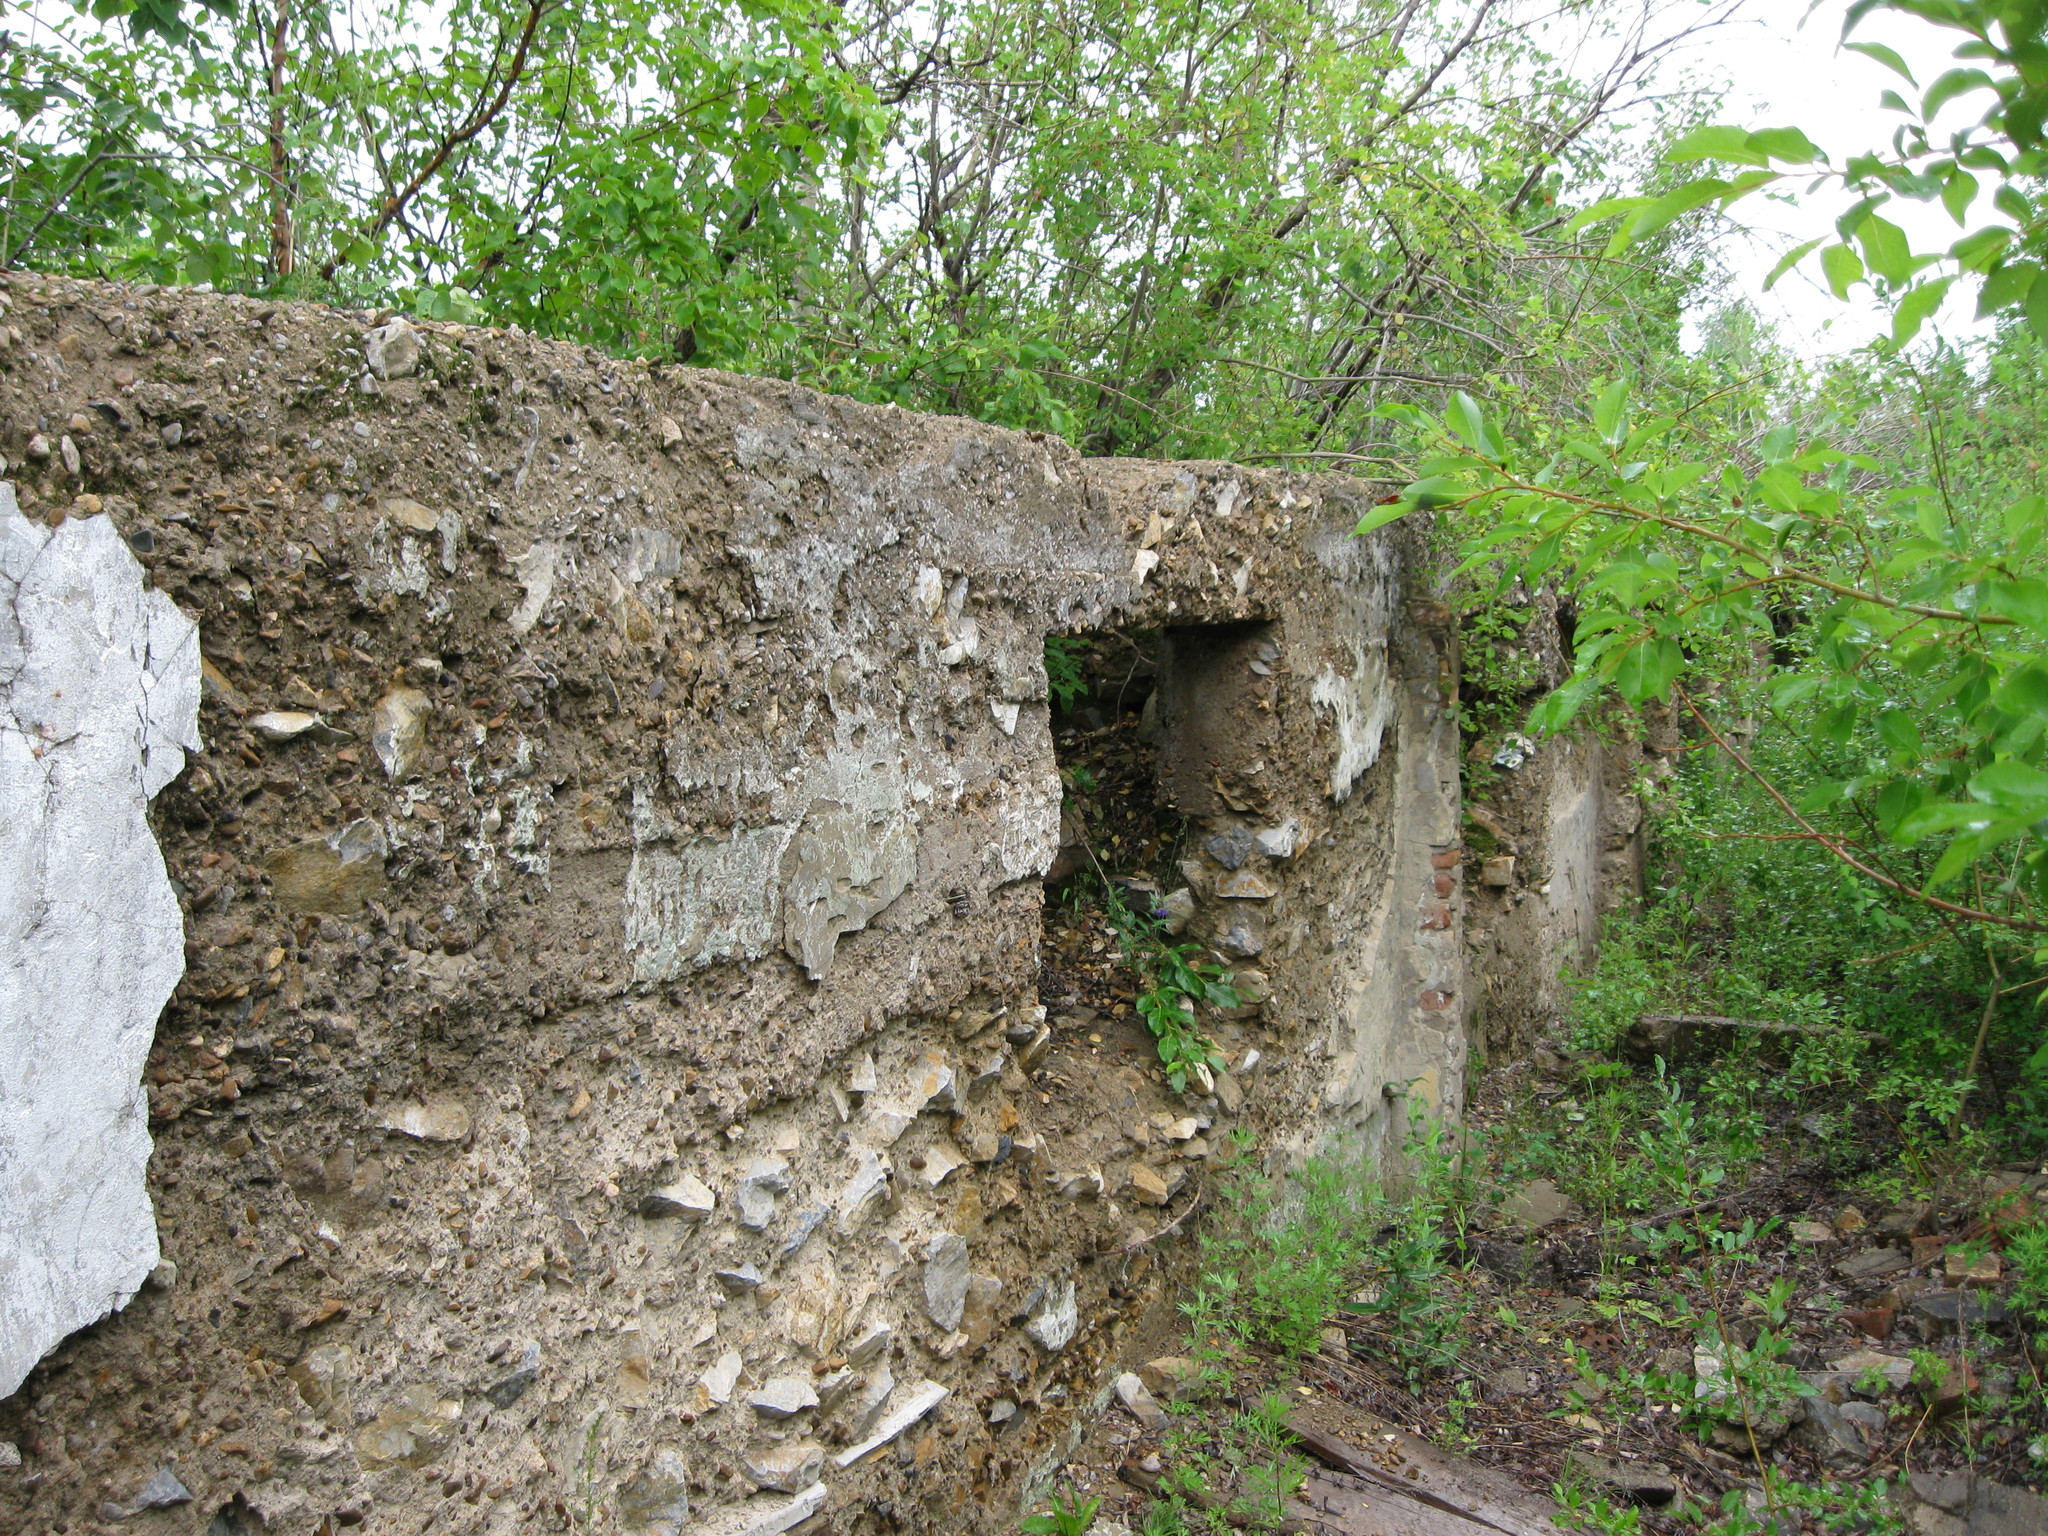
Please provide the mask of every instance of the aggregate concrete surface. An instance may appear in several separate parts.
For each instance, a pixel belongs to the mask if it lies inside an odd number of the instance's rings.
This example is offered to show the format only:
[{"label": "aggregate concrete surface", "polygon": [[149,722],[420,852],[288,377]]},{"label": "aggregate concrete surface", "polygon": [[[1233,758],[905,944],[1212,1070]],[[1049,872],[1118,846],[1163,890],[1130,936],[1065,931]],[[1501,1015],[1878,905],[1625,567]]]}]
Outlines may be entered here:
[{"label": "aggregate concrete surface", "polygon": [[[193,293],[15,275],[0,280],[0,448],[33,536],[133,554],[148,576],[150,672],[164,598],[199,629],[204,752],[172,712],[107,795],[145,793],[166,742],[194,752],[148,808],[183,921],[184,967],[144,1065],[160,1265],[122,1306],[146,1251],[127,1217],[101,1253],[65,1256],[63,1230],[9,1232],[27,1263],[109,1264],[108,1317],[55,1347],[0,1406],[0,1528],[59,1531],[1005,1531],[1116,1379],[1121,1340],[1163,1300],[1204,1164],[1175,1150],[1250,1128],[1275,1165],[1336,1134],[1383,1146],[1415,1099],[1460,1107],[1464,1018],[1452,636],[1421,530],[1348,534],[1374,493],[1358,482],[1203,465],[1080,460],[1065,443],[492,331]],[[1108,1058],[1035,998],[1042,877],[1061,836],[1042,640],[1107,627],[1161,629],[1160,781],[1213,850],[1185,861],[1190,933],[1270,982],[1224,1073],[1175,1096],[1144,1057]],[[178,954],[138,929],[120,996],[138,1008]],[[133,1093],[136,1060],[93,1049],[71,1064],[106,1104]],[[0,1121],[24,1114],[19,1057],[0,1062]],[[10,995],[0,1034],[14,1052],[28,1005]],[[1161,1114],[1202,1137],[1128,1135]],[[77,868],[77,900],[104,897],[104,870]],[[19,1306],[21,1269],[0,1275],[0,1305]]]}]

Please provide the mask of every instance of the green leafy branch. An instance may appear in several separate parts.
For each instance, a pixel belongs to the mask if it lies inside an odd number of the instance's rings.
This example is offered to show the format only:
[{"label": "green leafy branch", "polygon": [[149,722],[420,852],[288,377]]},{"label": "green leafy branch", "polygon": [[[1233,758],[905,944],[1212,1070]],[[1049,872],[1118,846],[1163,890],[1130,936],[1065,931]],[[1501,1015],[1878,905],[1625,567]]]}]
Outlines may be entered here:
[{"label": "green leafy branch", "polygon": [[[2028,906],[2048,893],[2048,582],[2041,573],[2048,500],[2027,494],[1994,511],[1958,510],[1936,487],[1886,484],[1884,467],[1867,455],[1802,437],[1790,423],[1764,433],[1749,464],[1689,458],[1679,413],[1634,421],[1625,380],[1602,387],[1547,458],[1521,452],[1470,395],[1454,394],[1441,418],[1408,405],[1381,408],[1413,430],[1425,457],[1403,495],[1359,521],[1360,534],[1421,508],[1445,512],[1460,526],[1464,575],[1492,572],[1502,585],[1568,582],[1580,605],[1571,678],[1536,707],[1531,724],[1555,732],[1608,692],[1634,704],[1675,700],[1750,773],[1757,773],[1679,686],[1690,675],[1705,689],[1760,689],[1770,708],[1813,710],[1824,738],[1845,743],[1860,727],[1874,734],[1879,754],[1870,770],[1846,780],[1817,778],[1796,798],[1756,775],[1801,831],[1858,872],[1949,915],[2029,932],[2048,932]],[[1808,818],[1835,805],[1862,805],[1881,840],[1903,849],[1939,848],[1923,879],[1901,879],[1858,837],[1823,832]],[[2013,839],[2025,840],[2019,881],[1993,879],[2006,911],[1931,895]],[[1788,622],[1802,634],[1798,657],[1786,665],[1758,666]]]}]

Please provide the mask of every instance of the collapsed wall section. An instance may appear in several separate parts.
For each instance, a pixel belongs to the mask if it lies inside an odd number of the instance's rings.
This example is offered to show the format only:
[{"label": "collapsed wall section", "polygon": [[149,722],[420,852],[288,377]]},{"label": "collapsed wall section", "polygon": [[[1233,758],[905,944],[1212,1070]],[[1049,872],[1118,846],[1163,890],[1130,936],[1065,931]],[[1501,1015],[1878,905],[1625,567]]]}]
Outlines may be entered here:
[{"label": "collapsed wall section", "polygon": [[[15,278],[0,339],[0,445],[40,526],[117,531],[201,637],[206,751],[157,797],[152,817],[183,913],[186,972],[147,1059],[159,1284],[54,1352],[0,1411],[23,1468],[0,1473],[4,1522],[191,1522],[184,1502],[264,1530],[782,1529],[994,1531],[1094,1398],[1125,1329],[1160,1297],[1162,1256],[1234,1126],[1296,1153],[1339,1134],[1383,1146],[1418,1093],[1456,1111],[1463,1056],[1450,628],[1412,534],[1348,535],[1370,497],[1355,483],[1203,465],[1079,460],[1065,444],[703,372],[655,369],[517,335],[179,293]],[[1123,626],[1166,633],[1157,716],[1163,785],[1202,835],[1184,866],[1198,935],[1256,981],[1229,1068],[1174,1095],[1143,1055],[1109,1055],[1035,997],[1041,882],[1061,838],[1042,644],[1048,633]]]}]

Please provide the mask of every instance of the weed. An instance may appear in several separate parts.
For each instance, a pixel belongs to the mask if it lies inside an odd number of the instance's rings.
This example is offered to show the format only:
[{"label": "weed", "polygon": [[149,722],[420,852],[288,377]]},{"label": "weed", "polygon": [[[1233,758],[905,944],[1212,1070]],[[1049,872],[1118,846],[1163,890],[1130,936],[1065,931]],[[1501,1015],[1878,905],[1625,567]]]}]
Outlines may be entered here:
[{"label": "weed", "polygon": [[[1721,1519],[1701,1529],[1700,1536],[1771,1536],[1772,1532],[1805,1528],[1836,1536],[1905,1536],[1908,1530],[1902,1507],[1889,1498],[1889,1487],[1882,1478],[1867,1483],[1837,1482],[1810,1484],[1791,1479],[1774,1468],[1764,1468],[1760,1501],[1753,1491],[1733,1488],[1723,1497]],[[1761,1511],[1753,1507],[1753,1501],[1764,1504]]]},{"label": "weed", "polygon": [[1479,1401],[1476,1385],[1469,1376],[1458,1381],[1443,1406],[1443,1422],[1436,1438],[1446,1448],[1457,1453],[1469,1451],[1479,1443],[1479,1437],[1468,1426],[1468,1417]]},{"label": "weed", "polygon": [[1202,1276],[1182,1309],[1197,1326],[1197,1344],[1267,1345],[1291,1356],[1316,1349],[1321,1328],[1368,1259],[1371,1237],[1372,1201],[1361,1198],[1370,1175],[1354,1158],[1314,1158],[1280,1187],[1247,1171],[1224,1181],[1220,1208],[1237,1213],[1235,1221],[1214,1225],[1204,1234]]},{"label": "weed", "polygon": [[1411,1177],[1406,1199],[1381,1209],[1385,1218],[1367,1254],[1378,1291],[1370,1301],[1346,1303],[1344,1311],[1376,1318],[1382,1324],[1376,1338],[1413,1383],[1454,1366],[1470,1302],[1461,1290],[1447,1283],[1452,1265],[1445,1259],[1447,1228],[1464,1225],[1458,1195],[1465,1192],[1460,1154],[1450,1146],[1441,1120],[1424,1117],[1411,1131],[1408,1148]]},{"label": "weed", "polygon": [[1562,1524],[1569,1530],[1593,1533],[1597,1536],[1639,1536],[1641,1512],[1632,1506],[1614,1504],[1604,1497],[1590,1494],[1581,1486],[1563,1483],[1552,1486]]},{"label": "weed", "polygon": [[1206,1436],[1190,1425],[1170,1433],[1165,1449],[1172,1468],[1163,1478],[1143,1523],[1146,1536],[1200,1536],[1244,1530],[1261,1532],[1278,1531],[1288,1521],[1287,1509],[1305,1479],[1306,1465],[1291,1449],[1293,1437],[1284,1425],[1289,1404],[1283,1395],[1273,1391],[1222,1423],[1213,1435]]},{"label": "weed", "polygon": [[2007,1238],[2006,1257],[2013,1270],[2013,1284],[2009,1300],[2013,1311],[2044,1331],[2044,1336],[2037,1340],[2037,1348],[2048,1348],[2048,1224],[2036,1223],[2015,1228]]},{"label": "weed", "polygon": [[1100,1500],[1096,1498],[1081,1500],[1077,1492],[1054,1493],[1050,1498],[1050,1514],[1025,1517],[1020,1523],[1020,1530],[1027,1536],[1085,1536],[1092,1525]]},{"label": "weed", "polygon": [[1134,910],[1113,882],[1101,880],[1106,917],[1118,937],[1126,961],[1138,974],[1142,984],[1134,1005],[1155,1039],[1158,1056],[1173,1092],[1183,1092],[1191,1075],[1198,1078],[1224,1068],[1223,1058],[1197,1024],[1194,1011],[1197,1002],[1221,1009],[1237,1008],[1241,1000],[1222,966],[1202,959],[1198,944],[1173,944],[1156,916]]},{"label": "weed", "polygon": [[1048,635],[1044,645],[1044,662],[1048,680],[1048,689],[1057,710],[1063,713],[1071,711],[1075,702],[1088,691],[1081,663],[1086,644],[1079,638]]}]

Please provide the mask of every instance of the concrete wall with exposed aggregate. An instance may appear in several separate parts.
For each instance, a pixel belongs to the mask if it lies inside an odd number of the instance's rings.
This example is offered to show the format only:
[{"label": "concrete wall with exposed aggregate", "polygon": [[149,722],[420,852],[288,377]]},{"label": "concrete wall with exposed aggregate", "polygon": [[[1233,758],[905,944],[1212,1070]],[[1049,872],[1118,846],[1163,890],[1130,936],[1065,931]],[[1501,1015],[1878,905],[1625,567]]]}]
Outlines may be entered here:
[{"label": "concrete wall with exposed aggregate", "polygon": [[[0,1471],[0,1527],[185,1529],[223,1510],[244,1529],[377,1532],[1006,1530],[1033,1471],[1051,1464],[1168,1281],[1209,1166],[1241,1125],[1280,1161],[1341,1134],[1380,1150],[1418,1099],[1458,1110],[1464,1063],[1453,641],[1418,534],[1348,535],[1370,495],[1357,483],[1208,465],[1081,460],[1061,442],[859,405],[780,384],[626,363],[517,335],[176,292],[13,277],[0,286],[0,443],[35,537],[133,550],[153,588],[148,666],[165,603],[199,625],[205,745],[150,808],[183,921],[183,957],[158,946],[138,967],[186,966],[146,1057],[68,1063],[111,1103],[143,1066],[154,1145],[147,1172],[164,1258],[153,1285],[49,1354],[0,1410],[21,1465]],[[1173,1094],[1125,1021],[1091,1030],[1036,995],[1039,907],[1061,820],[1042,653],[1047,633],[1115,627],[1164,632],[1155,719],[1163,786],[1201,834],[1180,872],[1196,904],[1191,931],[1238,967],[1252,1002],[1216,1029],[1231,1067]],[[0,1063],[10,1117],[22,1078]]]}]

